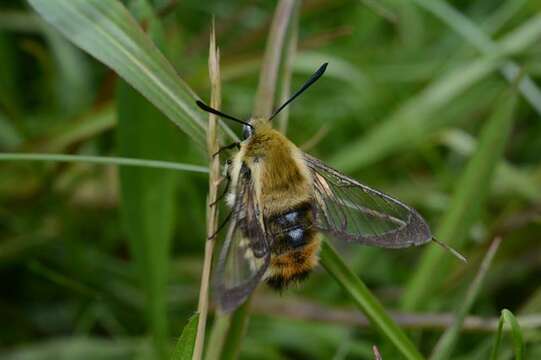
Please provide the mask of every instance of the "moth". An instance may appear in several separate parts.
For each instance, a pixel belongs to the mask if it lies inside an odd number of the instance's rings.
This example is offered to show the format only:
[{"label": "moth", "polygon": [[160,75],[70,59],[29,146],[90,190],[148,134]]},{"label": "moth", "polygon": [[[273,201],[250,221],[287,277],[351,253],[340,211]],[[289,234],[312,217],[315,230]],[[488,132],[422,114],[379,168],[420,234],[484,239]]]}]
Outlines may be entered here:
[{"label": "moth", "polygon": [[427,223],[418,212],[395,198],[373,189],[343,174],[302,151],[278,131],[272,128],[272,119],[323,75],[327,66],[326,62],[283,104],[275,110],[269,118],[253,117],[246,121],[227,115],[197,100],[197,105],[203,110],[243,125],[243,141],[223,147],[220,151],[237,147],[238,151],[228,163],[227,172],[227,204],[232,208],[224,224],[228,224],[227,231],[214,271],[213,280],[217,304],[222,311],[229,312],[240,306],[263,280],[271,287],[280,290],[306,278],[317,265],[322,234],[350,243],[388,248],[402,248],[421,245],[431,241],[437,242],[454,253],[452,249],[434,239]]}]

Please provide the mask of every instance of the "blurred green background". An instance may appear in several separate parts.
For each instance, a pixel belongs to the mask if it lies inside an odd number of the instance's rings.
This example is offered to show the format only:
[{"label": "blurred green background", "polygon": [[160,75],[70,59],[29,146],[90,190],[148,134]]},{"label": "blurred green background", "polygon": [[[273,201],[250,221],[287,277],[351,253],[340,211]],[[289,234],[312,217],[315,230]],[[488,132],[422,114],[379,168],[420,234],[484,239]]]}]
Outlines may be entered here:
[{"label": "blurred green background", "polygon": [[[304,0],[299,8],[299,45],[293,66],[292,87],[297,88],[322,62],[330,62],[326,75],[291,107],[287,134],[296,144],[344,172],[417,208],[443,240],[460,249],[470,260],[465,266],[431,245],[402,251],[339,246],[348,265],[360,276],[389,310],[400,311],[401,323],[422,353],[429,354],[461,303],[491,241],[498,235],[504,238],[478,296],[453,351],[453,359],[488,359],[501,308],[511,309],[523,327],[526,359],[541,358],[541,5],[538,0],[411,1]],[[0,359],[124,359],[156,357],[151,348],[174,342],[197,305],[205,237],[207,174],[132,168],[74,162],[68,163],[0,161]],[[75,46],[40,18],[25,1],[9,0],[0,3],[0,151],[130,157],[172,161],[207,166],[207,159],[189,136],[179,130],[111,70]],[[223,111],[244,118],[249,118],[275,2],[247,0],[238,1],[156,0],[147,2],[154,15],[153,22],[140,21],[145,29],[154,27],[152,38],[190,88],[204,100],[210,99],[207,59],[210,23],[214,15],[221,56]],[[241,359],[373,359],[372,345],[377,345],[385,359],[399,358],[393,347],[360,317],[347,295],[321,268],[301,286],[278,295],[262,287],[254,298],[249,326],[241,348]],[[123,1],[139,20],[143,1]],[[512,358],[510,341],[505,339],[500,358]],[[515,77],[523,79],[519,90],[512,90]],[[510,103],[516,91],[516,105]]]}]

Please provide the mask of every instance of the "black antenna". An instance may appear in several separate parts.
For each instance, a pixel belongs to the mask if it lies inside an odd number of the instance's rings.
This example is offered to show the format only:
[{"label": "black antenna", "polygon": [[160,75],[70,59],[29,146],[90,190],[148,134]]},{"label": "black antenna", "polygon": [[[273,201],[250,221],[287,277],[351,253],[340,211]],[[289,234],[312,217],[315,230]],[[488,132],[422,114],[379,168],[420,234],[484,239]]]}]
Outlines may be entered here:
[{"label": "black antenna", "polygon": [[297,97],[301,94],[307,89],[323,75],[325,71],[328,64],[329,63],[324,63],[305,83],[299,90],[295,93],[283,104],[277,109],[275,110],[269,119],[269,121],[273,119],[277,114]]},{"label": "black antenna", "polygon": [[196,99],[196,104],[203,110],[216,115],[242,124],[248,126],[253,129],[253,126],[247,122],[238,119],[234,117],[221,112],[217,110],[212,108],[201,101],[197,100]]}]

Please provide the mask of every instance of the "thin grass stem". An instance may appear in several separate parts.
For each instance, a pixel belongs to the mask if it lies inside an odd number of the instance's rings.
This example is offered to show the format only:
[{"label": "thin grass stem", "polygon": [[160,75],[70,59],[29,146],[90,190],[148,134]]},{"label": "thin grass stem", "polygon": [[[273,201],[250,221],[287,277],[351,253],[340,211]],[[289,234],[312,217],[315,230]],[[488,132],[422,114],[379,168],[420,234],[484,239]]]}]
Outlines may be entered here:
[{"label": "thin grass stem", "polygon": [[202,166],[187,164],[165,161],[140,159],[133,158],[117,157],[92,156],[82,155],[54,154],[25,153],[0,153],[0,161],[33,161],[56,162],[73,162],[125,166],[131,166],[153,168],[203,173],[209,173],[208,168]]},{"label": "thin grass stem", "polygon": [[[219,146],[217,140],[217,116],[209,112],[209,121],[207,133],[207,145],[209,160],[209,190],[207,202],[207,238],[205,242],[205,250],[203,268],[201,279],[198,308],[199,319],[194,350],[192,360],[198,360],[202,359],[203,354],[208,308],[209,290],[210,274],[215,241],[211,236],[216,233],[218,224],[218,207],[210,205],[216,203],[220,174],[220,163],[218,151]],[[215,25],[213,20],[210,38],[209,58],[208,62],[209,70],[209,76],[211,84],[211,107],[219,109],[221,105],[221,91],[220,70],[219,66],[220,60],[219,50],[216,45],[215,29]]]},{"label": "thin grass stem", "polygon": [[444,360],[450,358],[451,355],[457,341],[459,333],[463,326],[466,316],[471,309],[480,291],[482,285],[487,274],[493,259],[501,243],[502,239],[498,236],[492,243],[485,256],[473,281],[468,288],[465,298],[461,303],[461,305],[457,312],[453,325],[449,328],[446,331],[440,338],[434,349],[430,358],[432,360]]}]

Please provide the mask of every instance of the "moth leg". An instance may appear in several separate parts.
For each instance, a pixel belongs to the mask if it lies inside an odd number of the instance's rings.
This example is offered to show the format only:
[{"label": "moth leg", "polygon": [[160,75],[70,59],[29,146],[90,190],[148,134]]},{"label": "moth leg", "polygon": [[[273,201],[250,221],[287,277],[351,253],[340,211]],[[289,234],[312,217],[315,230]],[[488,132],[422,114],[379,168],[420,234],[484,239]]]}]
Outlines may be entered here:
[{"label": "moth leg", "polygon": [[222,223],[219,225],[217,229],[212,235],[208,237],[209,240],[214,239],[218,234],[225,226],[230,220],[234,211],[233,208],[228,214]]},{"label": "moth leg", "polygon": [[222,193],[217,197],[215,201],[208,205],[210,207],[216,206],[217,203],[223,199],[228,192],[229,190],[231,179],[230,175],[228,173],[226,177],[225,176],[226,183],[225,187]]},{"label": "moth leg", "polygon": [[228,145],[221,147],[220,147],[218,151],[212,155],[214,157],[221,153],[222,151],[231,149],[235,147],[238,149],[240,149],[240,142],[235,142]]}]

